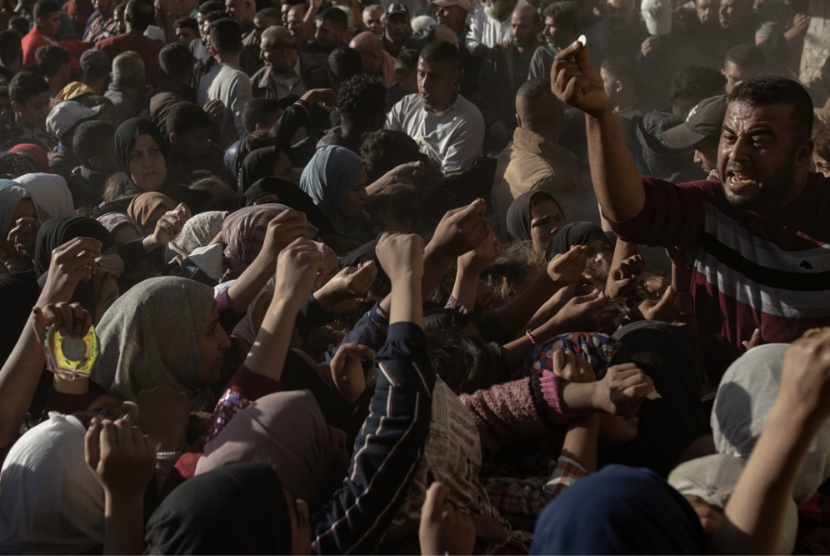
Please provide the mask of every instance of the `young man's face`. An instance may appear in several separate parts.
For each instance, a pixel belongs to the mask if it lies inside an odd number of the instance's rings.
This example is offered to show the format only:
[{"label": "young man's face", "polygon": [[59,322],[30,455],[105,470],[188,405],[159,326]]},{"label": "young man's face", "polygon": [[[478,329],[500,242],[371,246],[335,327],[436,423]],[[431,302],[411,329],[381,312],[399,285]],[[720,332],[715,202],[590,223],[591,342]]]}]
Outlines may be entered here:
[{"label": "young man's face", "polygon": [[316,30],[315,39],[320,43],[322,47],[329,50],[333,50],[337,48],[343,43],[345,30],[340,28],[338,25],[328,20],[316,20]]},{"label": "young man's face", "polygon": [[45,122],[50,110],[49,104],[50,98],[49,91],[34,96],[24,104],[16,101],[12,103],[13,108],[15,112],[16,120],[21,127],[41,129],[39,128],[45,128]]},{"label": "young man's face", "polygon": [[745,66],[741,66],[730,61],[727,61],[722,72],[727,80],[726,90],[727,94],[731,93],[736,87],[745,81],[766,74],[765,68],[761,65]]},{"label": "young man's face", "polygon": [[37,21],[37,27],[39,28],[50,37],[56,37],[61,26],[60,19],[60,12],[54,12],[45,17],[39,18]]},{"label": "young man's face", "polygon": [[727,200],[735,206],[755,210],[770,209],[790,200],[796,172],[809,168],[811,152],[808,141],[804,141],[798,134],[798,126],[792,105],[779,104],[755,106],[734,100],[728,106],[720,139],[718,154],[718,170]]},{"label": "young man's face", "polygon": [[411,32],[410,19],[402,14],[400,15],[394,15],[386,19],[385,34],[392,40],[396,42],[402,42],[408,37]]},{"label": "young man's face", "polygon": [[210,126],[180,134],[171,134],[171,142],[182,155],[190,159],[198,159],[204,157],[208,152],[210,145]]},{"label": "young man's face", "polygon": [[620,29],[626,27],[632,23],[635,5],[633,0],[607,0],[606,13],[611,29]]},{"label": "young man's face", "polygon": [[455,93],[455,86],[460,78],[460,70],[449,62],[445,61],[429,63],[419,58],[417,69],[417,80],[419,92],[428,107],[438,110],[444,110],[452,103]]},{"label": "young man's face", "polygon": [[194,40],[199,37],[195,30],[190,27],[176,27],[175,31],[178,42],[187,46]]},{"label": "young man's face", "polygon": [[543,35],[549,46],[555,47],[560,49],[565,48],[574,42],[577,38],[571,26],[565,25],[558,25],[555,18],[550,17],[546,17],[544,23]]},{"label": "young man's face", "polygon": [[720,0],[697,0],[696,6],[698,19],[701,24],[708,24],[718,19],[718,12],[720,5]]}]

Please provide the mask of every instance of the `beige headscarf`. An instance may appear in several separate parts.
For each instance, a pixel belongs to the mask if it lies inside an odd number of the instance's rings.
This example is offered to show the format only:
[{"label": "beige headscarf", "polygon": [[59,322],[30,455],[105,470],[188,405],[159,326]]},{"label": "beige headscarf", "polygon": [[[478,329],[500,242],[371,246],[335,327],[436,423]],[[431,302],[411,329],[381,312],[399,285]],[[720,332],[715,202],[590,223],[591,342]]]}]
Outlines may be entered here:
[{"label": "beige headscarf", "polygon": [[207,327],[214,305],[213,288],[188,279],[172,277],[146,279],[131,289],[108,310],[97,328],[101,346],[101,356],[91,376],[92,380],[115,394],[135,402],[141,389],[157,387],[169,388],[188,394],[192,410],[213,410],[215,399],[209,387],[201,383],[199,375],[199,342]]}]

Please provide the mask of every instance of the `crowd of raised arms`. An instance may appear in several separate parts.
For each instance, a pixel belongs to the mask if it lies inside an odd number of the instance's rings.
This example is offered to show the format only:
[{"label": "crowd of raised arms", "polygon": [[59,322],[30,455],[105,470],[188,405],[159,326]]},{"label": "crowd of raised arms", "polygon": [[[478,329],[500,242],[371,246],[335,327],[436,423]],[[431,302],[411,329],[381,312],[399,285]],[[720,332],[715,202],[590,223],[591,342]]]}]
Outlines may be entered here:
[{"label": "crowd of raised arms", "polygon": [[821,0],[381,0],[49,0],[2,0],[0,23],[0,554],[830,554],[830,57],[830,2]]}]

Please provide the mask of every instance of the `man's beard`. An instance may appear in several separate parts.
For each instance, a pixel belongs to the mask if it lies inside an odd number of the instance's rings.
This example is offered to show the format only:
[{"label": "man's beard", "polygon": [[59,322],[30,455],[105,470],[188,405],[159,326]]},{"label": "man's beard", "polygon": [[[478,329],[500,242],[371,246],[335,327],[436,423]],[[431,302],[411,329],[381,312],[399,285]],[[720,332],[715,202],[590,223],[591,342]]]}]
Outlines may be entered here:
[{"label": "man's beard", "polygon": [[762,179],[759,175],[757,179],[759,184],[763,181],[765,187],[759,190],[755,196],[750,198],[742,198],[733,196],[725,183],[729,178],[728,174],[729,170],[725,169],[721,182],[725,197],[732,206],[750,210],[767,210],[778,207],[788,197],[789,193],[795,182],[795,163],[798,147],[795,147],[788,159],[787,163],[782,165],[781,169]]}]

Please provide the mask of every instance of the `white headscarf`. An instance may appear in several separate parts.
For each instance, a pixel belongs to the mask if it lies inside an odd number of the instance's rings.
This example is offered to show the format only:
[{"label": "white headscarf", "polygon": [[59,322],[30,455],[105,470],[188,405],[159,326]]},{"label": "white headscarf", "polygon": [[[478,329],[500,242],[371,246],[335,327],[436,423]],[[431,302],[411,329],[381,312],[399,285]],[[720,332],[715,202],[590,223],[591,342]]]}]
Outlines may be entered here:
[{"label": "white headscarf", "polygon": [[37,208],[41,222],[56,218],[61,218],[75,215],[74,202],[70,191],[64,178],[58,175],[43,173],[31,173],[19,177],[14,180],[31,193],[32,198]]},{"label": "white headscarf", "polygon": [[85,463],[84,454],[85,428],[77,418],[52,412],[49,416],[49,420],[35,427],[23,435],[11,449],[0,472],[0,554],[79,554],[101,547],[104,541],[105,512],[104,493],[94,474]]},{"label": "white headscarf", "polygon": [[[783,360],[788,344],[769,344],[756,347],[749,351],[733,363],[725,373],[719,385],[711,420],[715,444],[718,453],[748,458],[759,438],[780,389]],[[811,445],[794,486],[794,501],[800,505],[808,501],[820,485],[830,477],[830,421],[825,421]]]}]

